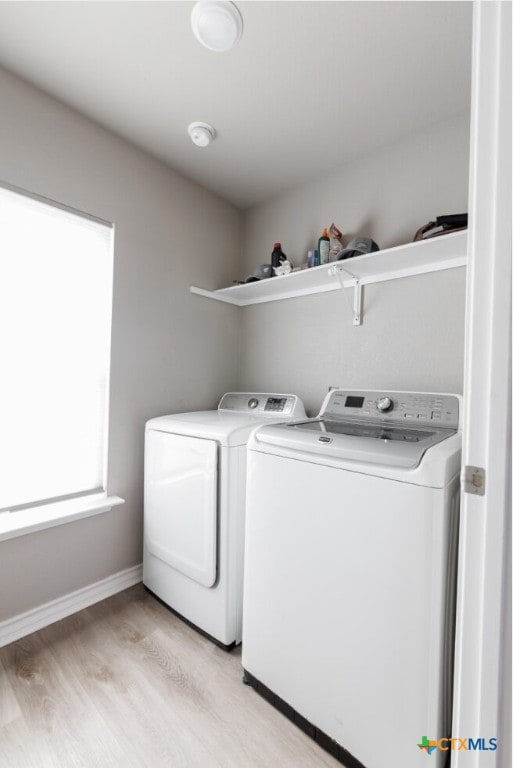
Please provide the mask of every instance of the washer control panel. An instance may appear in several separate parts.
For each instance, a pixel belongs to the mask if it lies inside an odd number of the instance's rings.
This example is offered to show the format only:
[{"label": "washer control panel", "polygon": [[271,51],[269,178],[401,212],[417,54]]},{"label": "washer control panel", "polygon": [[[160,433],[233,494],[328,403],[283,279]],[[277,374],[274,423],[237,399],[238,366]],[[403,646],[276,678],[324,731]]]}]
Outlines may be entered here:
[{"label": "washer control panel", "polygon": [[256,393],[232,393],[224,394],[218,406],[219,411],[239,413],[248,413],[260,417],[273,417],[282,416],[287,419],[293,416],[299,418],[305,417],[304,405],[300,399],[296,395],[280,394]]},{"label": "washer control panel", "polygon": [[370,391],[353,391],[333,390],[328,396],[320,415],[325,417],[369,419],[379,421],[392,421],[396,423],[436,426],[457,429],[459,424],[459,401],[457,396],[453,395],[430,393],[417,393]]}]

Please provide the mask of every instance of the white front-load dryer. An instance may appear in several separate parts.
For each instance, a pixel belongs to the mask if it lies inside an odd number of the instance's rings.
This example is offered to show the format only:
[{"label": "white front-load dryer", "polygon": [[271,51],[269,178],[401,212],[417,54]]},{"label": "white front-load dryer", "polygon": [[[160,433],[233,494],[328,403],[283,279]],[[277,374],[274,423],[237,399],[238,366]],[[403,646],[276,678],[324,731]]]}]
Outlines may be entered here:
[{"label": "white front-load dryer", "polygon": [[217,410],[176,414],[152,419],[146,423],[145,439],[143,584],[172,610],[223,647],[229,648],[241,641],[245,500],[246,444],[250,432],[262,423],[305,418],[303,402],[296,395],[249,393],[226,393]]},{"label": "white front-load dryer", "polygon": [[424,768],[426,759],[433,768],[445,767],[450,751],[451,697],[461,434],[459,427],[460,397],[451,395],[366,391],[336,391],[329,393],[318,418],[294,425],[259,427],[248,441],[246,547],[242,660],[246,680],[343,763],[354,768]]}]

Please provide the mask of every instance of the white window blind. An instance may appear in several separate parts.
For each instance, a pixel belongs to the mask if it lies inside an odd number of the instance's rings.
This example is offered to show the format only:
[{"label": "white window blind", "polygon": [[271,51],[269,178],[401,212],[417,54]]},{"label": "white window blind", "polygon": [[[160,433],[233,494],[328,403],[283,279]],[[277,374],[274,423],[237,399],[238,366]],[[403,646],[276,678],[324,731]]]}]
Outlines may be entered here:
[{"label": "white window blind", "polygon": [[112,297],[113,251],[113,230],[111,226],[49,203],[0,187],[0,510],[105,490]]}]

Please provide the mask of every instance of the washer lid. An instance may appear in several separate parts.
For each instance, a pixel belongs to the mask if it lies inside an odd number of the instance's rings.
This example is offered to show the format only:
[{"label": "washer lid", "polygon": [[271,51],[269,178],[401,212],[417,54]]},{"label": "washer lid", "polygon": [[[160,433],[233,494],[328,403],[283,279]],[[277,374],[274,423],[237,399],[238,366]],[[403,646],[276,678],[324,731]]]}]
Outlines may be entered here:
[{"label": "washer lid", "polygon": [[390,424],[377,424],[366,422],[351,422],[340,420],[317,419],[301,422],[290,426],[318,433],[331,433],[337,435],[349,435],[359,437],[366,437],[384,440],[400,441],[410,443],[418,443],[428,440],[442,431],[441,430],[417,429],[405,428],[401,425],[397,426]]},{"label": "washer lid", "polygon": [[456,430],[446,429],[419,428],[411,429],[385,424],[337,420],[316,419],[294,424],[264,426],[255,435],[256,446],[273,446],[273,452],[280,447],[308,454],[321,455],[329,459],[338,459],[353,462],[375,464],[391,467],[410,469],[417,467],[428,449],[456,433]]}]

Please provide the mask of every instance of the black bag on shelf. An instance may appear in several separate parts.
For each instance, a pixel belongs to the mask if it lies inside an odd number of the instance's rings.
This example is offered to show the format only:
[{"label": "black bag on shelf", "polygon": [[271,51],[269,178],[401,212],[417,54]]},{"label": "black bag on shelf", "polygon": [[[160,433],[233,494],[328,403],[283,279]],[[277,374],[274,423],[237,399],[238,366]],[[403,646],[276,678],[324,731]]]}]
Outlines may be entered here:
[{"label": "black bag on shelf", "polygon": [[413,242],[423,240],[453,232],[459,231],[467,228],[468,222],[468,213],[457,214],[438,216],[435,221],[431,221],[419,228],[415,234]]}]

